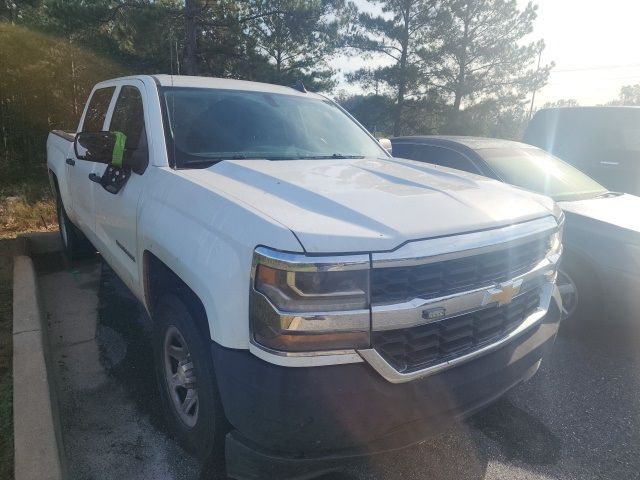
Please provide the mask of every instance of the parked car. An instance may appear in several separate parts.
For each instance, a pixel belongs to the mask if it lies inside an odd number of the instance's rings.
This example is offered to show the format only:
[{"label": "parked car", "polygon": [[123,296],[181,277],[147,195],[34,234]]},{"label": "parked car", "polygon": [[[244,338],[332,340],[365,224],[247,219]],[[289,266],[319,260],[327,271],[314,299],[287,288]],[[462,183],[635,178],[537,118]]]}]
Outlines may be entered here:
[{"label": "parked car", "polygon": [[228,474],[234,478],[303,478],[338,466],[345,458],[388,450],[418,442],[459,416],[475,411],[534,374],[555,337],[561,315],[560,298],[554,283],[561,250],[561,212],[550,199],[502,184],[406,160],[393,159],[365,129],[328,98],[299,89],[233,80],[159,75],[122,78],[101,83],[94,87],[76,132],[51,132],[47,142],[47,159],[52,186],[57,197],[62,243],[71,257],[92,243],[148,310],[154,322],[155,366],[168,425],[179,442],[202,458],[224,447]]},{"label": "parked car", "polygon": [[562,296],[565,315],[588,321],[604,316],[607,321],[613,318],[635,318],[640,310],[640,301],[637,293],[640,289],[640,197],[612,192],[572,166],[538,148],[523,143],[494,139],[469,137],[424,136],[392,138],[393,154],[398,157],[407,158],[452,168],[502,181],[525,189],[552,197],[566,213],[564,251],[559,273],[558,286]]},{"label": "parked car", "polygon": [[640,107],[566,107],[564,108],[547,108],[538,111],[528,125],[524,135],[524,142],[541,148],[572,164],[611,190],[640,195]]}]

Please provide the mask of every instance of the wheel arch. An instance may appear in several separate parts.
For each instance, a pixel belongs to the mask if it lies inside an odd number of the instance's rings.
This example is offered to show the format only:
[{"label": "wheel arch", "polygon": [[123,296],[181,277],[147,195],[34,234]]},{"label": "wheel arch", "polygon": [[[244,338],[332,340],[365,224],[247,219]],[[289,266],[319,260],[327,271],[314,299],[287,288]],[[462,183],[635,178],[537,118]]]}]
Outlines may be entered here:
[{"label": "wheel arch", "polygon": [[56,174],[52,169],[48,169],[49,176],[50,186],[54,194],[60,194],[60,191],[58,179]]},{"label": "wheel arch", "polygon": [[565,244],[559,268],[562,270],[563,263],[571,259],[571,260],[580,262],[582,266],[589,270],[593,275],[593,280],[600,286],[602,286],[602,280],[597,267],[586,252],[579,248],[567,247]]},{"label": "wheel arch", "polygon": [[165,294],[173,294],[179,297],[185,304],[190,313],[196,321],[197,327],[203,335],[207,335],[208,340],[212,338],[206,310],[202,301],[192,288],[164,262],[151,251],[145,250],[143,253],[143,275],[144,287],[143,292],[146,305],[152,319],[153,318],[154,308],[161,296]]}]

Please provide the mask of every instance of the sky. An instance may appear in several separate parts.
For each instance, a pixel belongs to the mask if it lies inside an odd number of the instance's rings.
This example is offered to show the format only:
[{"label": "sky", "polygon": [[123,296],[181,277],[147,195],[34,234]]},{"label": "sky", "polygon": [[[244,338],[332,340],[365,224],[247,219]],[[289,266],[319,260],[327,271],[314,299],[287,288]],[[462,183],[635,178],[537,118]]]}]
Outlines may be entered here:
[{"label": "sky", "polygon": [[[640,49],[638,32],[640,28],[640,0],[537,0],[538,12],[531,40],[544,39],[546,47],[542,57],[542,63],[555,62],[548,84],[536,94],[535,107],[541,107],[545,103],[565,99],[575,99],[582,105],[596,105],[618,97],[621,86],[640,83]],[[337,58],[335,64],[343,73],[357,69],[367,63],[372,64],[375,60],[364,61],[357,58]],[[353,91],[343,80],[338,88]],[[525,7],[529,0],[517,0],[521,7]],[[363,1],[355,1],[362,6],[367,4]]]},{"label": "sky", "polygon": [[[625,85],[640,83],[640,50],[638,40],[640,13],[640,0],[538,0],[538,17],[534,25],[534,37],[544,39],[546,47],[542,58],[543,62],[554,61],[556,65],[550,76],[548,84],[541,91],[535,103],[541,105],[546,102],[574,98],[582,105],[592,105],[605,102],[618,96],[620,88]],[[519,1],[520,5],[526,5],[526,1]]]}]

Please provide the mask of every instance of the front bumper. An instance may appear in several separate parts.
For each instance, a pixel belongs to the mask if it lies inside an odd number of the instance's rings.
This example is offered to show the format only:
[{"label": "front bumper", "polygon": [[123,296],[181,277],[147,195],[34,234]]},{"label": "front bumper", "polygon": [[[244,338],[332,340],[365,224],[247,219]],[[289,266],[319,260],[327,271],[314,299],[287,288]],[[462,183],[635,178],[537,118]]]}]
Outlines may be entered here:
[{"label": "front bumper", "polygon": [[547,314],[540,323],[498,349],[450,369],[408,382],[395,384],[386,380],[367,363],[303,368],[282,367],[265,362],[246,351],[231,350],[212,344],[214,365],[225,367],[216,369],[225,414],[234,429],[226,438],[227,471],[231,477],[242,479],[267,478],[305,478],[338,468],[348,458],[379,453],[412,445],[446,428],[455,419],[477,411],[535,373],[543,357],[554,342],[561,315],[559,306],[554,296]]}]

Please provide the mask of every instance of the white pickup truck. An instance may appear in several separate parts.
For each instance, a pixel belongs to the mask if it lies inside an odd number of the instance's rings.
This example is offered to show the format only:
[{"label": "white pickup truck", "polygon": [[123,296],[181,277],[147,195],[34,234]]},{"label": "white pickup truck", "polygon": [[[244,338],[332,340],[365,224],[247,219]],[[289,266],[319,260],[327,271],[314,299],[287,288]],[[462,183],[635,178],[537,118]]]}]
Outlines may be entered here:
[{"label": "white pickup truck", "polygon": [[95,248],[149,311],[155,325],[154,344],[156,371],[169,428],[183,446],[201,458],[225,449],[228,475],[235,478],[305,478],[340,466],[345,458],[389,450],[419,442],[455,418],[476,411],[535,373],[545,352],[554,341],[560,317],[555,278],[561,250],[562,214],[549,199],[471,174],[417,162],[392,158],[366,130],[330,99],[304,90],[235,80],[159,75],[122,78],[100,83],[93,90],[75,133],[53,131],[47,141],[48,170],[58,204],[61,238],[70,257]]}]

